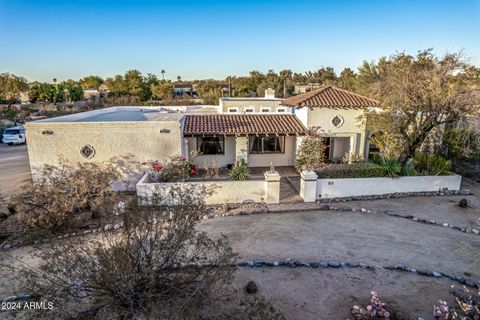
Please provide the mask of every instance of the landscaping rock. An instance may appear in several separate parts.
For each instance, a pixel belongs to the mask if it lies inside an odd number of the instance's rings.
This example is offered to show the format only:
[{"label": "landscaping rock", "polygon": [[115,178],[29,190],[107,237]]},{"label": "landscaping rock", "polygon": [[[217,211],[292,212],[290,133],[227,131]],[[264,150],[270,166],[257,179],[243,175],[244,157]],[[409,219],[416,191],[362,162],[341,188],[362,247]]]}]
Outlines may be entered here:
[{"label": "landscaping rock", "polygon": [[442,274],[438,272],[432,272],[433,277],[437,278],[442,277]]},{"label": "landscaping rock", "polygon": [[312,268],[319,268],[320,264],[315,262],[311,262],[310,265]]},{"label": "landscaping rock", "polygon": [[250,294],[255,294],[258,290],[256,283],[253,281],[249,281],[246,286],[246,292]]},{"label": "landscaping rock", "polygon": [[121,225],[119,224],[115,224],[114,227],[115,230],[119,229],[120,227],[121,229]]},{"label": "landscaping rock", "polygon": [[103,229],[105,230],[103,231],[108,231],[113,229],[115,227],[111,224],[106,224],[108,225],[105,225]]},{"label": "landscaping rock", "polygon": [[459,206],[462,208],[468,208],[468,200],[466,198],[462,198],[459,202]]},{"label": "landscaping rock", "polygon": [[227,213],[230,209],[230,207],[228,203],[224,203],[222,206],[222,211],[223,213]]},{"label": "landscaping rock", "polygon": [[335,268],[339,268],[341,266],[340,263],[333,261],[329,261],[328,264],[329,267]]},{"label": "landscaping rock", "polygon": [[319,265],[323,268],[328,268],[328,266],[329,266],[327,262],[320,262]]}]

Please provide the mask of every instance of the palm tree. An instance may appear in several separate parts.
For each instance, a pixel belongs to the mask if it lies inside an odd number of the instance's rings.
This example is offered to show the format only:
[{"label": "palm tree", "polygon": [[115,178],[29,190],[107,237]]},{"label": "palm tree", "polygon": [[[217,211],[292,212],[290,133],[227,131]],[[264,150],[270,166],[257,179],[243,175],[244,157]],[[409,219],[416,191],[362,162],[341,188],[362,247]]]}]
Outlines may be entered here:
[{"label": "palm tree", "polygon": [[177,81],[180,82],[181,82],[182,79],[180,75],[178,76],[177,77]]},{"label": "palm tree", "polygon": [[162,76],[162,80],[164,80],[164,78],[165,70],[163,69],[161,70]]}]

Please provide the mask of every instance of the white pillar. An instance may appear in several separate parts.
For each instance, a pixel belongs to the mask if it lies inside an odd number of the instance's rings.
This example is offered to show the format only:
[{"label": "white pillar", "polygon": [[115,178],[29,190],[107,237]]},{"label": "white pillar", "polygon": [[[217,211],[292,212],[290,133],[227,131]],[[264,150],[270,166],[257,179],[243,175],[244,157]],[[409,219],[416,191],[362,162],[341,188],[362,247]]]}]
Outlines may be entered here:
[{"label": "white pillar", "polygon": [[188,158],[190,157],[188,144],[189,140],[187,139],[183,139],[184,145],[184,157],[185,155],[186,159],[190,159]]},{"label": "white pillar", "polygon": [[317,195],[317,178],[318,178],[317,174],[313,171],[302,171],[300,175],[301,179],[300,190],[300,196],[303,198],[304,202],[315,202]]},{"label": "white pillar", "polygon": [[266,203],[279,203],[280,197],[280,175],[275,171],[269,171],[265,172],[265,181],[266,185],[265,200]]},{"label": "white pillar", "polygon": [[237,136],[235,139],[235,147],[236,161],[238,161],[242,159],[247,163],[248,163],[248,137],[246,136]]}]

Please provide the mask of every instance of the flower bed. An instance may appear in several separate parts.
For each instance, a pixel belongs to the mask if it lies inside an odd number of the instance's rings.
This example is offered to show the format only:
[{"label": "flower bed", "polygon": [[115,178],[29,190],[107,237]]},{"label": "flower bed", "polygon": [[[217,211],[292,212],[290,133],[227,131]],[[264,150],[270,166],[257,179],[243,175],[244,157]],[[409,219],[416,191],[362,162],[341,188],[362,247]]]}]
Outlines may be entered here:
[{"label": "flower bed", "polygon": [[136,185],[137,194],[148,202],[153,200],[158,201],[165,205],[175,205],[178,199],[171,195],[177,187],[181,189],[188,188],[193,193],[197,193],[205,198],[205,204],[211,204],[235,203],[256,202],[263,202],[267,201],[267,183],[264,179],[258,180],[251,180],[237,181],[227,180],[205,181],[171,182],[157,182],[152,180],[151,174],[146,173]]}]

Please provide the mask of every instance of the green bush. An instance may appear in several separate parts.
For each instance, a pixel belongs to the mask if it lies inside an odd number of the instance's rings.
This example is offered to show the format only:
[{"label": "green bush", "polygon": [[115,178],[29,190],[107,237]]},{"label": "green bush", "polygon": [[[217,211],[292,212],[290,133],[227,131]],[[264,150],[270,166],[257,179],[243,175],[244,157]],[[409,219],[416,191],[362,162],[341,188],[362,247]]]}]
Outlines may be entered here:
[{"label": "green bush", "polygon": [[380,177],[384,177],[384,169],[380,166],[373,163],[355,163],[353,164],[331,164],[324,166],[316,171],[318,178],[323,179],[346,178],[359,178]]},{"label": "green bush", "polygon": [[[403,169],[399,162],[394,158],[385,156],[383,157],[376,155],[375,156],[371,158],[373,159],[371,161],[376,164],[382,167],[383,169],[383,176],[393,178],[397,177],[401,174]],[[410,170],[408,173],[412,173]]]},{"label": "green bush", "polygon": [[432,154],[416,153],[414,157],[414,163],[417,171],[422,175],[447,175],[451,174],[452,169],[452,165],[451,161],[447,160],[442,157]]},{"label": "green bush", "polygon": [[230,177],[234,180],[247,180],[250,174],[250,171],[246,164],[244,160],[238,160],[232,168],[229,173]]}]

